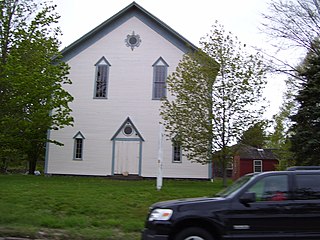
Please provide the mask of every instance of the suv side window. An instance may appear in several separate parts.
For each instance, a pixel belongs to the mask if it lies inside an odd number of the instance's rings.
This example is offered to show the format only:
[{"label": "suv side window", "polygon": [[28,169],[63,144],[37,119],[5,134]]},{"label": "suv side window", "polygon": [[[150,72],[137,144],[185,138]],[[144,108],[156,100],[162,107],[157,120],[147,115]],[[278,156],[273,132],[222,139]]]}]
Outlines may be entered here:
[{"label": "suv side window", "polygon": [[320,175],[318,174],[297,174],[296,177],[296,181],[297,187],[295,191],[295,193],[296,199],[303,200],[316,199],[320,199],[320,184],[319,186],[320,179]]},{"label": "suv side window", "polygon": [[278,175],[274,176],[268,176],[261,179],[250,188],[247,192],[252,192],[256,194],[256,201],[282,201],[288,199],[288,176],[286,175]]}]

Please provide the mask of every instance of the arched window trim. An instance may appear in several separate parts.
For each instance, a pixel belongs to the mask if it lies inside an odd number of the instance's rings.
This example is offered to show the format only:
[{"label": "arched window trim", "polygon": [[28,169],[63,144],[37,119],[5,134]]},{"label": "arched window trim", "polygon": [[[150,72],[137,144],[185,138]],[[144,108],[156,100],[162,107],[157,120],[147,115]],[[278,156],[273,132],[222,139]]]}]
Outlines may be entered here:
[{"label": "arched window trim", "polygon": [[94,65],[96,69],[95,72],[95,83],[94,94],[94,98],[102,99],[106,99],[108,97],[109,77],[109,70],[111,65],[105,57],[101,57],[98,62]]},{"label": "arched window trim", "polygon": [[182,163],[182,148],[181,144],[178,140],[178,137],[177,136],[172,139],[172,162],[175,163]]},{"label": "arched window trim", "polygon": [[159,57],[156,62],[152,65],[153,69],[153,80],[152,99],[155,100],[161,100],[161,99],[166,97],[166,81],[168,73],[168,68],[169,66],[165,60],[161,57]]},{"label": "arched window trim", "polygon": [[73,156],[73,160],[83,160],[84,141],[85,138],[83,134],[79,131],[73,138],[74,140],[74,147]]}]

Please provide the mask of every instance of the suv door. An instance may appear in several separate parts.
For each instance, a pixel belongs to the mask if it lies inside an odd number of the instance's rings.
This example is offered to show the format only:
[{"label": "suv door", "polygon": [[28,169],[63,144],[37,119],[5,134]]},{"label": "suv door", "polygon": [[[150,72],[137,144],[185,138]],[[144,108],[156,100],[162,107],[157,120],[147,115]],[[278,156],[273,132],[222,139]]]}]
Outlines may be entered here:
[{"label": "suv door", "polygon": [[235,239],[244,239],[248,238],[253,239],[284,239],[287,237],[294,237],[295,231],[293,214],[291,208],[292,201],[290,200],[289,189],[289,174],[280,174],[278,175],[265,175],[245,191],[245,193],[255,193],[255,201],[250,203],[241,203],[239,199],[235,199],[232,205],[227,226],[229,234]]},{"label": "suv door", "polygon": [[297,236],[302,239],[320,239],[320,172],[316,173],[312,173],[308,172],[301,173],[297,172],[295,175],[295,180],[294,203],[293,208],[295,215],[295,227],[297,232]]}]

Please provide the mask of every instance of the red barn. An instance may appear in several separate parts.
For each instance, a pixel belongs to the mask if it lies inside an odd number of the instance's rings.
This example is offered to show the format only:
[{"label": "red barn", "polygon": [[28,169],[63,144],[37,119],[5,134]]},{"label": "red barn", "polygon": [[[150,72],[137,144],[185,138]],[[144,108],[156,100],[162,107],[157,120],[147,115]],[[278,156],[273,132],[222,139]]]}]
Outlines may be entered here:
[{"label": "red barn", "polygon": [[274,171],[279,162],[277,158],[271,150],[272,149],[261,149],[242,144],[240,145],[236,145],[237,149],[233,157],[233,164],[232,179],[236,179],[248,173],[261,172],[270,171]]}]

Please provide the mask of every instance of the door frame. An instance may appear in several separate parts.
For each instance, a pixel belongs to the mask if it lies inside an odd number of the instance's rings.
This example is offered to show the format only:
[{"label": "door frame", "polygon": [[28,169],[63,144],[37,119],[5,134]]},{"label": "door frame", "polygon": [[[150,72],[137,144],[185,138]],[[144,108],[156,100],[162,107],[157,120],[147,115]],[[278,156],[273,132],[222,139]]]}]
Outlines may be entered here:
[{"label": "door frame", "polygon": [[114,138],[112,141],[112,160],[111,173],[112,177],[115,173],[114,174],[115,164],[116,158],[115,160],[116,154],[116,143],[122,141],[122,142],[127,141],[134,141],[139,142],[139,156],[138,165],[139,163],[138,170],[138,175],[141,176],[142,162],[142,144],[143,140],[139,138]]}]

